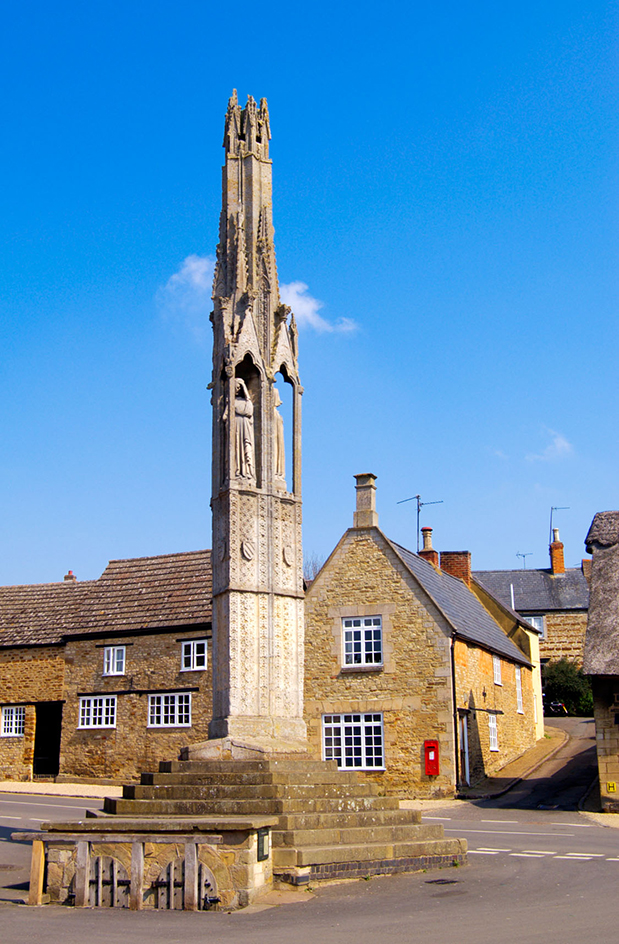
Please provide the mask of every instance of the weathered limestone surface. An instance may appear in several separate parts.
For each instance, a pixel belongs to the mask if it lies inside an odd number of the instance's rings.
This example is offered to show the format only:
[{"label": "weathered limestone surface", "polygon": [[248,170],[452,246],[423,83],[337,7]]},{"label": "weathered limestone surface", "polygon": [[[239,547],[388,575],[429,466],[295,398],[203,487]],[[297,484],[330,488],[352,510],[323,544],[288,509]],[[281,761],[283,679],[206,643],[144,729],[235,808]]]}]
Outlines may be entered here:
[{"label": "weathered limestone surface", "polygon": [[[303,716],[303,597],[301,523],[301,389],[297,363],[297,333],[293,314],[280,303],[273,237],[269,116],[265,99],[258,106],[251,97],[242,110],[235,93],[229,102],[225,124],[222,213],[213,290],[213,373],[212,377],[213,431],[212,505],[213,513],[213,631],[214,645],[213,718],[209,731],[210,739],[233,738],[245,748],[252,744],[259,750],[305,750],[306,731]],[[291,387],[294,429],[286,431],[292,442],[292,467],[288,484],[285,478],[277,374]],[[227,752],[227,744],[192,745],[189,757],[218,757]]]},{"label": "weathered limestone surface", "polygon": [[582,610],[559,612],[548,612],[545,616],[545,637],[540,640],[540,658],[556,661],[563,657],[582,665],[586,629],[587,625],[587,612]]}]

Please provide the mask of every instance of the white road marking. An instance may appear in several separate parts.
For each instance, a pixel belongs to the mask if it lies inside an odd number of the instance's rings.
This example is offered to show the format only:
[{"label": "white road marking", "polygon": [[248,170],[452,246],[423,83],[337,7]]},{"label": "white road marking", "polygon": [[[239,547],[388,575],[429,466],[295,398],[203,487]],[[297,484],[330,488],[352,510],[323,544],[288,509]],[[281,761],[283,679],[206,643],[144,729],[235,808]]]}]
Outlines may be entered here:
[{"label": "white road marking", "polygon": [[[558,838],[556,833],[521,831],[505,831],[493,830],[469,829],[450,827],[446,827],[444,831],[453,831],[461,833],[479,833],[489,835],[507,835],[514,836],[518,835],[537,836],[551,836],[554,838]],[[574,836],[575,834],[566,833],[561,836]]]},{"label": "white road marking", "polygon": [[551,825],[565,826],[577,828],[592,828],[593,824],[582,824],[554,822],[551,822]]},{"label": "white road marking", "polygon": [[524,853],[531,854],[555,856],[557,853],[556,851],[530,850],[523,850]]},{"label": "white road marking", "polygon": [[472,854],[491,855],[495,855],[499,854],[499,853],[495,851],[483,850],[468,850],[468,855]]},{"label": "white road marking", "polygon": [[591,857],[587,856],[578,857],[573,854],[569,855],[558,855],[553,858],[560,859],[572,861],[590,861]]},{"label": "white road marking", "polygon": [[479,847],[479,851],[483,851],[499,853],[508,853],[512,850],[509,848],[483,847]]},{"label": "white road marking", "polygon": [[566,855],[572,856],[576,856],[597,857],[605,857],[605,854],[598,853],[578,852],[571,852]]},{"label": "white road marking", "polygon": [[529,857],[539,859],[544,858],[544,856],[536,853],[524,853],[526,852],[516,853],[512,852],[509,856],[518,857]]},{"label": "white road marking", "polygon": [[605,860],[608,861],[619,861],[619,857],[609,857]]},{"label": "white road marking", "polygon": [[450,817],[428,816],[424,816],[422,810],[422,818],[428,820],[436,820],[447,821],[453,819]]},{"label": "white road marking", "polygon": [[1,817],[0,815],[0,819],[4,819],[13,820],[20,822],[22,821],[23,817],[16,816],[2,815]]},{"label": "white road marking", "polygon": [[482,819],[481,822],[484,823],[507,824],[518,824],[519,821],[503,820],[494,819],[490,820],[486,820]]}]

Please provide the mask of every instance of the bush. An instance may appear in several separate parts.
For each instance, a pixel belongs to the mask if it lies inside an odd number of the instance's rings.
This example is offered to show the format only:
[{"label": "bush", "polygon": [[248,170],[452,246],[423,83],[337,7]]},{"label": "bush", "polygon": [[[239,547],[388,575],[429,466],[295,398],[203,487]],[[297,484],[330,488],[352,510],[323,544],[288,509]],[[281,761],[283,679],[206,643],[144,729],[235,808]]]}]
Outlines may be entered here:
[{"label": "bush", "polygon": [[576,663],[569,661],[566,657],[562,657],[559,661],[549,662],[542,666],[542,678],[544,689],[544,700],[546,713],[551,703],[555,701],[562,702],[570,715],[589,716],[593,715],[593,700],[591,683],[588,677],[584,676],[582,670]]}]

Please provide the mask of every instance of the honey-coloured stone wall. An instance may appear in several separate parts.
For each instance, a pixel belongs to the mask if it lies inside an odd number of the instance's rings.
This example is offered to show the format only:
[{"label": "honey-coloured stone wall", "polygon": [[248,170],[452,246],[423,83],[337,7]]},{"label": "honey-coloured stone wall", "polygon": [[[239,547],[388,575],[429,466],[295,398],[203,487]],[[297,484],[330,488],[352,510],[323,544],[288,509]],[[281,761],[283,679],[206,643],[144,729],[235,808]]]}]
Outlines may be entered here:
[{"label": "honey-coloured stone wall", "polygon": [[548,612],[545,616],[545,637],[540,640],[540,656],[542,660],[557,661],[563,657],[582,666],[585,635],[587,623],[587,611],[579,610],[558,612]]},{"label": "honey-coloured stone wall", "polygon": [[[533,676],[532,670],[521,665],[522,703],[523,711],[518,713],[516,685],[516,664],[501,656],[501,684],[495,684],[493,654],[466,641],[457,639],[454,646],[454,661],[458,713],[467,717],[469,756],[469,778],[472,785],[483,777],[494,774],[506,764],[518,757],[535,744],[536,739]],[[498,751],[490,750],[489,714],[496,716]]]},{"label": "honey-coloured stone wall", "polygon": [[25,730],[22,736],[0,737],[0,779],[9,780],[30,781],[33,775],[34,740],[36,724],[34,707],[37,702],[60,701],[63,697],[64,673],[65,668],[62,648],[53,646],[9,648],[0,651],[0,706],[15,705],[25,705]]},{"label": "honey-coloured stone wall", "polygon": [[[324,713],[383,712],[386,770],[364,772],[364,776],[380,784],[387,794],[430,797],[453,794],[455,782],[453,717],[450,663],[450,634],[445,620],[415,581],[377,529],[355,529],[347,532],[306,595],[305,686],[305,713],[311,749],[319,758],[322,754],[322,717]],[[342,644],[342,617],[382,615],[384,662],[380,669],[358,670],[343,665]],[[427,738],[439,740],[440,775],[428,776],[424,771],[424,742]]]},{"label": "honey-coloured stone wall", "polygon": [[[212,714],[211,675],[211,642],[208,638],[207,670],[181,671],[182,640],[208,637],[207,633],[193,628],[189,631],[169,630],[164,633],[67,640],[65,654],[67,664],[60,761],[60,773],[64,776],[129,780],[138,778],[141,771],[156,770],[160,760],[177,758],[181,748],[191,741],[206,739]],[[181,692],[191,688],[191,727],[148,727],[149,693]],[[80,695],[117,694],[116,728],[79,728],[79,711]],[[125,675],[120,676],[103,676],[104,645],[124,645],[126,649]]]}]

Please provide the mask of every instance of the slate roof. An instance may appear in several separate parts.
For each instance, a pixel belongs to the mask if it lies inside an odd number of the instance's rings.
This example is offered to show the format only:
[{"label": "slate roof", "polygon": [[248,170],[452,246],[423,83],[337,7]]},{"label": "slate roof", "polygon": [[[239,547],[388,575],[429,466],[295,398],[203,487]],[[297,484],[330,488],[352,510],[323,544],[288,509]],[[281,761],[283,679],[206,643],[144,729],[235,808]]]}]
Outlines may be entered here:
[{"label": "slate roof", "polygon": [[79,616],[80,627],[78,632],[93,632],[143,629],[211,622],[212,591],[210,551],[203,550],[162,556],[111,561],[82,606]]},{"label": "slate roof", "polygon": [[396,553],[444,615],[457,636],[475,643],[482,647],[518,663],[529,666],[531,664],[524,654],[509,638],[463,581],[435,568],[421,557],[393,542],[389,542]]},{"label": "slate roof", "polygon": [[0,587],[0,646],[60,644],[69,635],[140,630],[208,623],[211,619],[211,601],[212,595],[210,550],[111,561],[100,578],[94,581],[53,583],[49,584]]},{"label": "slate roof", "polygon": [[619,511],[599,513],[595,516],[586,538],[587,549],[591,548],[593,555],[591,581],[591,595],[583,658],[583,670],[590,675],[619,675]]},{"label": "slate roof", "polygon": [[572,610],[587,610],[589,603],[589,587],[581,568],[568,568],[563,575],[553,576],[550,570],[531,570],[475,571],[472,576],[478,583],[496,597],[501,603],[511,608],[511,584],[514,589],[514,609],[520,613],[543,613],[551,611]]},{"label": "slate roof", "polygon": [[64,634],[71,631],[75,626],[77,615],[86,595],[92,587],[94,581],[75,582],[71,581],[57,583],[0,587],[0,647],[14,645],[42,645],[57,644],[61,642]]}]

